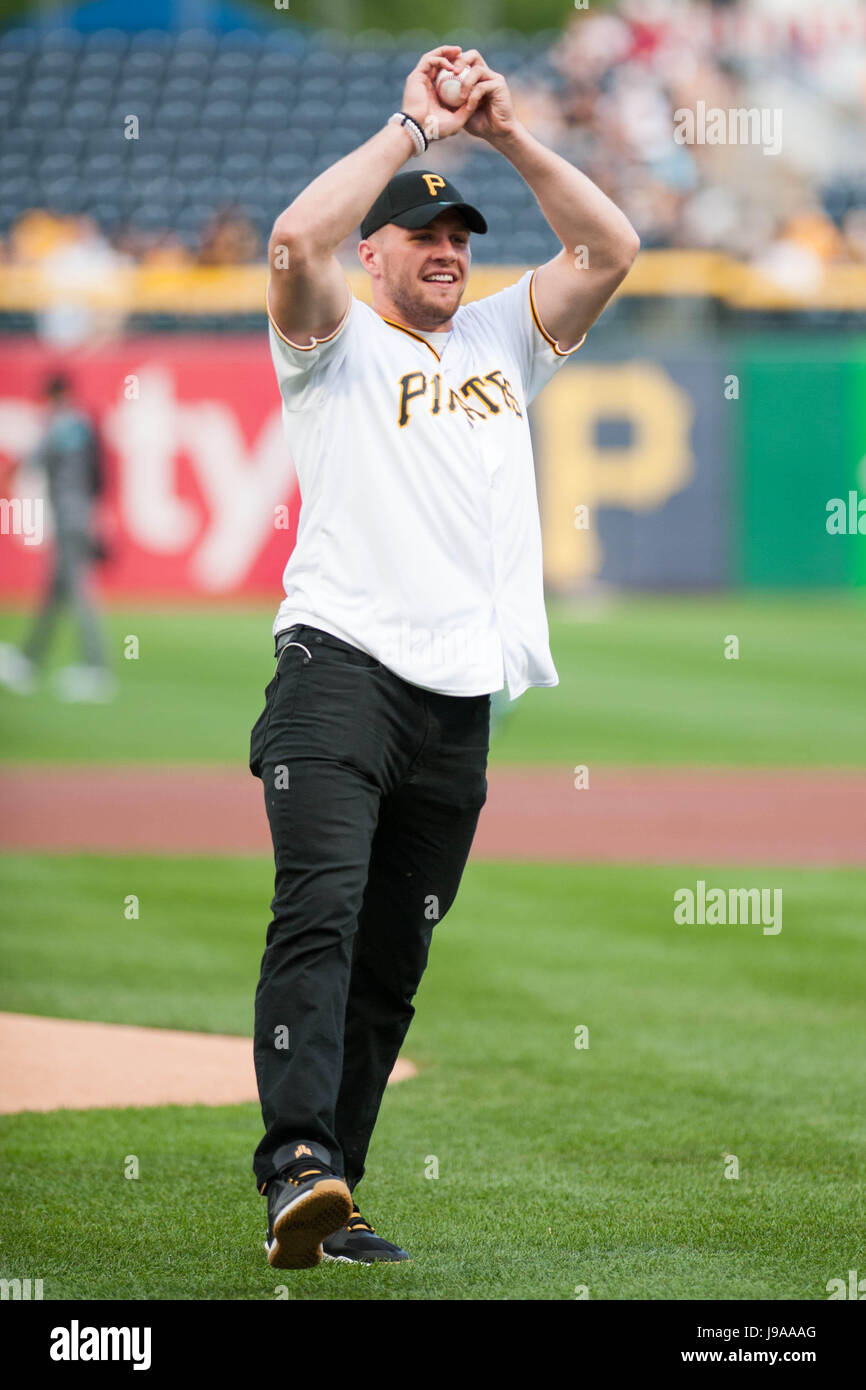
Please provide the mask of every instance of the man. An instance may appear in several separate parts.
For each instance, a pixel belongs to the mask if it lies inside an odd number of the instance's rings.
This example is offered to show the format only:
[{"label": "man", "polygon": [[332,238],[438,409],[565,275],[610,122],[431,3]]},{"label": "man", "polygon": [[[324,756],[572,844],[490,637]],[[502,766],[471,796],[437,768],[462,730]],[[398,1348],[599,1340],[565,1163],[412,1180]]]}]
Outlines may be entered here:
[{"label": "man", "polygon": [[88,574],[102,552],[94,534],[94,513],[102,488],[99,441],[89,417],[76,405],[71,383],[65,375],[53,375],[45,381],[46,428],[33,457],[45,476],[55,532],[52,565],[43,597],[28,637],[20,651],[6,645],[0,651],[0,683],[22,695],[34,689],[36,673],[46,657],[62,610],[71,607],[77,624],[83,663],[61,669],[57,676],[57,693],[64,700],[101,702],[114,697],[115,679],[107,667],[99,617],[88,587]]},{"label": "man", "polygon": [[[257,1183],[268,1200],[267,1258],[274,1267],[305,1268],[328,1258],[367,1262],[410,1258],[406,1251],[378,1236],[353,1204],[384,1089],[410,1022],[433,928],[454,901],[485,795],[490,695],[507,683],[512,700],[530,685],[556,685],[543,602],[540,535],[527,404],[581,341],[632,264],[639,242],[628,221],[588,179],[537,142],[516,120],[505,79],[488,68],[479,52],[448,45],[425,54],[406,82],[402,107],[372,139],[314,180],[275,222],[270,243],[270,343],[303,501],[297,543],[284,574],[286,595],[274,626],[278,666],[251,738],[250,769],[262,778],[275,855],[275,893],[256,1001],[255,1062],[266,1133],[253,1158]],[[429,170],[398,172],[409,158],[461,129],[490,143],[527,181],[563,248],[553,260],[499,294],[463,307],[472,232],[485,233],[486,221],[445,179]],[[372,279],[372,308],[353,298],[334,252],[360,222],[359,260]],[[460,73],[466,99],[455,112],[439,103],[435,80],[444,68]]]}]

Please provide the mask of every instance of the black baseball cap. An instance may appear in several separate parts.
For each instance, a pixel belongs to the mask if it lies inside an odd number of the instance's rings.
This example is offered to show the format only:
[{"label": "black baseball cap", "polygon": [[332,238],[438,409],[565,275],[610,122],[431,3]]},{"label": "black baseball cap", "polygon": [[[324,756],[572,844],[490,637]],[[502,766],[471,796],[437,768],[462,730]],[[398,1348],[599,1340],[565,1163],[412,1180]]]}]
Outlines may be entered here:
[{"label": "black baseball cap", "polygon": [[371,207],[361,224],[361,235],[363,240],[386,224],[391,223],[407,228],[419,228],[425,226],[443,210],[454,209],[462,215],[470,231],[484,234],[488,229],[486,221],[478,210],[463,200],[456,186],[440,174],[430,170],[413,170],[396,175],[390,181]]}]

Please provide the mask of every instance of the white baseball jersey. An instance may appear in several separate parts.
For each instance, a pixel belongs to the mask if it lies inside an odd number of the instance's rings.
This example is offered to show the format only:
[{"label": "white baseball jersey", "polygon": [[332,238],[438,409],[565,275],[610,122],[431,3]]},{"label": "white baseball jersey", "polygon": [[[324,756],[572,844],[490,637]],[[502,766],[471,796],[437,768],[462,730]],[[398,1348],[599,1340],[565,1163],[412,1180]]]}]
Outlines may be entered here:
[{"label": "white baseball jersey", "polygon": [[282,397],[284,422],[302,498],[297,541],[284,573],[285,596],[274,625],[274,634],[297,623],[316,626],[365,650],[411,684],[451,695],[475,696],[507,687],[513,700],[531,685],[557,685],[543,599],[541,536],[527,406],[572,352],[562,352],[542,326],[534,304],[531,271],[517,285],[459,308],[441,353],[422,335],[383,318],[354,296],[336,332],[306,348],[291,344],[271,320],[270,346]]}]

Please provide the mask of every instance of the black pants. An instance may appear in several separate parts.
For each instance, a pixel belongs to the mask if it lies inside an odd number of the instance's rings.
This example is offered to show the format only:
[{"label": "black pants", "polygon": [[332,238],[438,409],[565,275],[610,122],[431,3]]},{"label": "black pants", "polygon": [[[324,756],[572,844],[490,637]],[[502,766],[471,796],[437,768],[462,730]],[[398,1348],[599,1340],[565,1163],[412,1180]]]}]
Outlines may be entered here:
[{"label": "black pants", "polygon": [[252,1163],[259,1187],[288,1160],[295,1140],[314,1139],[329,1149],[333,1166],[353,1188],[363,1174],[366,1155],[387,1080],[414,1014],[413,1001],[426,964],[432,930],[454,901],[485,797],[490,698],[445,696],[414,687],[356,648],[312,627],[297,627],[280,636],[276,672],[265,693],[266,705],[251,734],[250,769],[262,779],[275,856],[275,890],[255,1006],[255,1066],[266,1133]]}]

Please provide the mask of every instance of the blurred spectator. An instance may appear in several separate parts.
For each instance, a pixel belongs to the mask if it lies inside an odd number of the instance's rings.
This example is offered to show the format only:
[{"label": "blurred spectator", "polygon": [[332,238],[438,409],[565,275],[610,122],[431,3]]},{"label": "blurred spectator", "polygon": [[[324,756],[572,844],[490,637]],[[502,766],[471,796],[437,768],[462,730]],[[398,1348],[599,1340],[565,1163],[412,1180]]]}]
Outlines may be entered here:
[{"label": "blurred spectator", "polygon": [[854,262],[866,263],[866,208],[857,208],[849,211],[845,216],[842,226],[845,250],[844,258]]},{"label": "blurred spectator", "polygon": [[[628,214],[646,246],[696,247],[772,264],[825,265],[834,259],[863,263],[863,212],[866,207],[866,152],[862,141],[866,108],[866,12],[861,0],[836,0],[817,7],[804,0],[730,0],[615,0],[606,8],[564,9],[565,27],[546,54],[514,35],[492,59],[509,77],[519,118],[593,177]],[[157,198],[129,211],[123,174],[108,172],[104,207],[124,208],[130,223],[115,228],[47,211],[28,212],[12,227],[0,261],[45,270],[47,290],[64,295],[64,302],[42,317],[43,334],[64,344],[116,329],[109,316],[96,317],[75,298],[76,286],[105,286],[131,262],[155,266],[240,265],[259,260],[283,188],[288,199],[314,171],[351,149],[355,128],[351,121],[337,133],[327,101],[292,108],[297,154],[290,140],[279,154],[285,165],[270,174],[261,160],[266,114],[222,132],[233,143],[226,164],[196,147],[194,127],[181,158],[169,152],[152,171]],[[673,136],[681,112],[702,110],[779,113],[781,150],[767,154],[759,139],[752,143],[677,142]],[[368,66],[376,53],[381,64],[364,81],[393,83],[393,55],[407,46],[409,35],[377,35],[375,48],[358,36]],[[455,172],[479,155],[479,143],[461,136],[436,151],[437,165]],[[314,55],[326,57],[335,91],[351,71],[351,40],[342,58],[329,48],[319,55],[313,31],[307,36]],[[821,233],[789,225],[802,209],[823,204],[827,215]],[[520,209],[520,256],[533,256],[534,208]],[[247,80],[240,69],[236,99],[241,106],[247,81],[250,114],[256,109],[255,69]],[[494,227],[485,249],[504,255]],[[227,195],[243,203],[208,214]],[[539,255],[546,232],[539,227]],[[355,242],[343,249],[351,260]]]},{"label": "blurred spectator", "polygon": [[168,229],[156,232],[142,230],[133,226],[123,226],[115,231],[113,241],[116,250],[129,261],[150,266],[180,267],[193,264],[195,258],[176,232]]},{"label": "blurred spectator", "polygon": [[825,264],[837,258],[844,246],[843,239],[823,210],[812,208],[803,210],[783,223],[776,238],[756,260],[757,268],[783,288],[797,295],[813,293],[820,285]]},{"label": "blurred spectator", "polygon": [[[836,27],[805,6],[787,15],[735,4],[722,7],[666,0],[622,0],[613,13],[577,12],[550,57],[563,85],[558,98],[566,127],[562,150],[584,166],[631,218],[646,245],[694,246],[757,258],[809,280],[805,270],[839,257],[862,258],[862,224],[852,216],[853,235],[838,235],[829,217],[814,214],[810,222],[791,223],[792,208],[829,185],[852,166],[861,208],[866,202],[866,169],[862,141],[866,86],[866,29],[862,9],[840,7]],[[676,144],[672,138],[676,111],[695,110],[699,101],[708,109],[779,109],[784,123],[781,154],[767,155],[755,145]],[[816,130],[817,114],[822,116],[821,135],[807,142],[803,133]],[[789,222],[781,236],[774,231],[780,217]],[[837,139],[824,138],[827,128],[837,133]]]},{"label": "blurred spectator", "polygon": [[77,624],[83,660],[82,665],[66,667],[58,673],[57,686],[59,697],[68,701],[105,701],[114,695],[115,681],[107,666],[99,616],[88,588],[88,575],[95,561],[102,558],[102,550],[94,530],[95,509],[102,490],[99,441],[88,415],[76,405],[69,379],[59,374],[45,382],[46,427],[33,459],[44,475],[54,523],[54,551],[48,584],[28,637],[20,651],[7,645],[0,646],[0,684],[22,695],[34,689],[36,675],[47,654],[61,613],[71,607]]},{"label": "blurred spectator", "polygon": [[204,228],[198,258],[199,263],[205,265],[227,265],[248,263],[256,260],[260,252],[259,237],[251,221],[237,209],[229,208],[217,213]]},{"label": "blurred spectator", "polygon": [[[121,274],[130,261],[112,246],[92,219],[85,216],[63,216],[41,209],[26,212],[12,227],[9,239],[9,258],[12,263],[38,272],[41,294],[45,306],[37,316],[37,334],[52,346],[66,349],[114,337],[122,331],[125,316],[112,304],[112,280]],[[106,296],[103,304],[94,303],[101,296]]]}]

